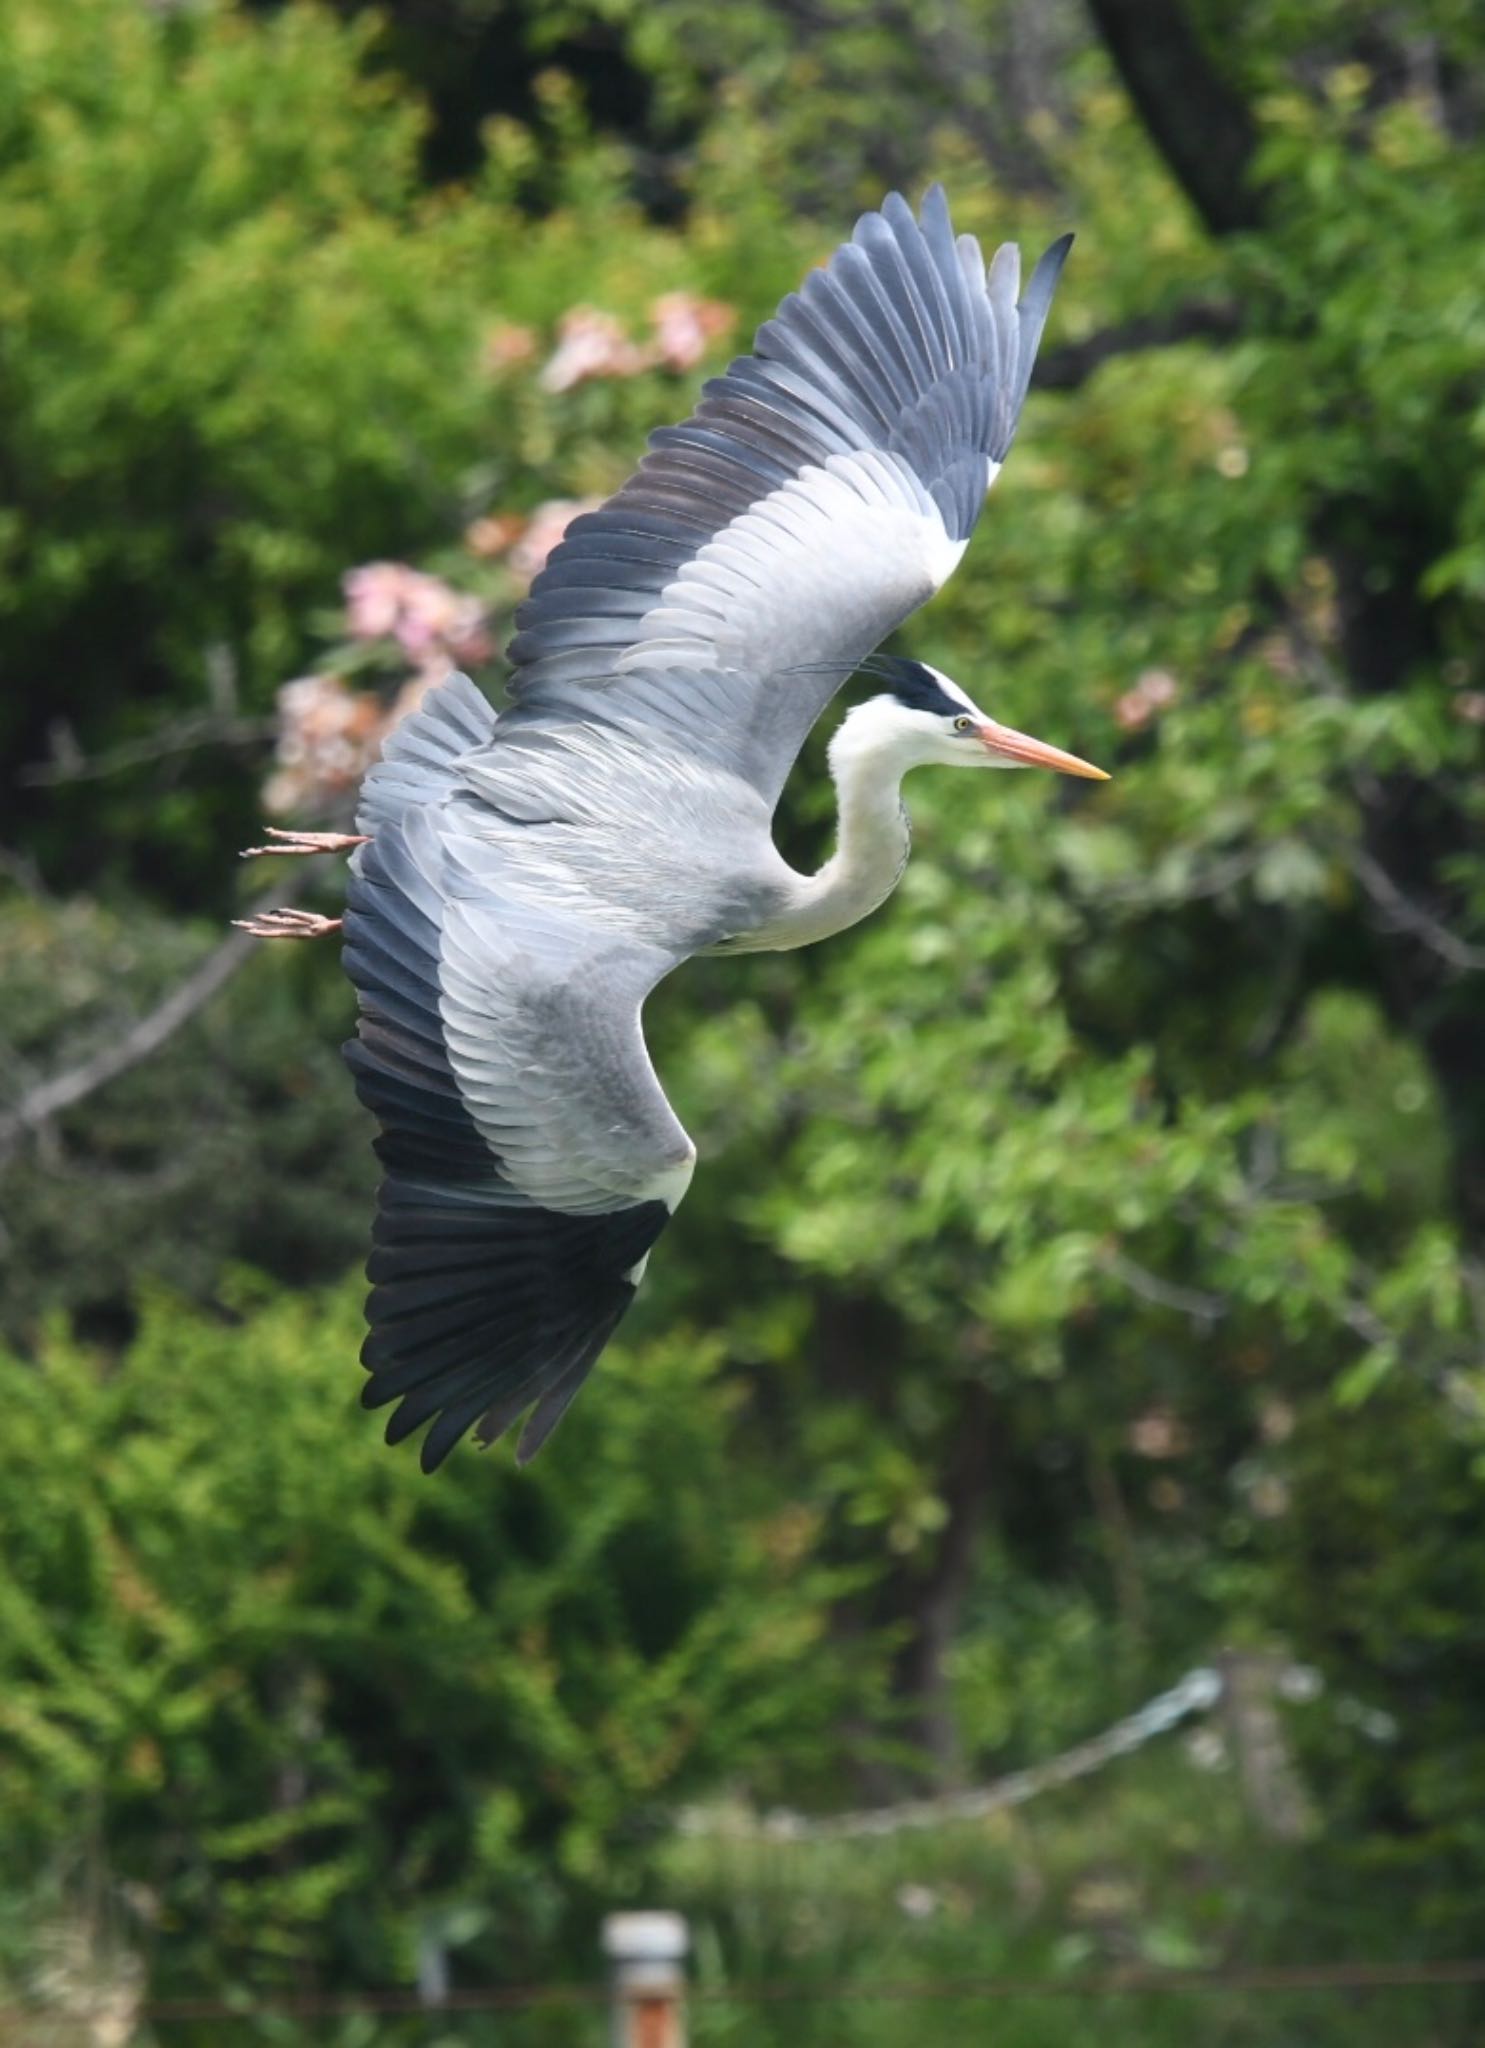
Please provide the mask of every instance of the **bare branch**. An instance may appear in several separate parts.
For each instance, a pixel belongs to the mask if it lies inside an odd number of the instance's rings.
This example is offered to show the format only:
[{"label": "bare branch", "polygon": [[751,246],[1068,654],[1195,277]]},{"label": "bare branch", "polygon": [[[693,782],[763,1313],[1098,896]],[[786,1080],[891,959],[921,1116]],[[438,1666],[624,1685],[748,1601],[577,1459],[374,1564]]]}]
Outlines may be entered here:
[{"label": "bare branch", "polygon": [[1350,1296],[1341,1303],[1338,1313],[1342,1323],[1366,1344],[1375,1347],[1395,1347],[1397,1341],[1396,1334],[1371,1308],[1360,1296]]},{"label": "bare branch", "polygon": [[928,11],[905,0],[887,0],[878,7],[878,19],[918,55],[926,78],[1002,185],[1011,190],[1055,194],[1056,183],[1042,150],[1024,121],[1008,124],[997,101],[1003,95],[986,91],[1006,75],[1006,53],[993,48],[978,20],[972,24],[960,7],[942,4]]},{"label": "bare branch", "polygon": [[211,710],[169,722],[153,732],[90,757],[83,753],[69,724],[55,722],[50,731],[52,759],[20,769],[17,780],[26,786],[47,786],[98,779],[157,760],[211,746],[236,746],[261,743],[275,735],[276,721],[270,718],[247,718]]},{"label": "bare branch", "polygon": [[1103,330],[1080,342],[1062,344],[1042,351],[1038,359],[1034,382],[1037,389],[1068,390],[1081,386],[1106,361],[1125,354],[1154,350],[1189,340],[1230,340],[1242,331],[1243,317],[1239,308],[1231,302],[1197,300],[1165,312],[1142,316]]},{"label": "bare branch", "polygon": [[[152,1011],[139,1020],[114,1043],[106,1045],[79,1066],[33,1086],[0,1120],[0,1164],[5,1164],[27,1133],[41,1130],[54,1115],[73,1106],[156,1053],[169,1039],[216,995],[256,951],[258,942],[246,933],[234,930]],[[280,886],[253,906],[253,915],[263,914],[295,890]]]},{"label": "bare branch", "polygon": [[750,1837],[787,1841],[840,1839],[892,1835],[899,1831],[975,1820],[1024,1803],[1045,1791],[1086,1776],[1172,1729],[1191,1716],[1208,1713],[1224,1697],[1225,1677],[1217,1667],[1199,1667],[1135,1712],[1092,1737],[1047,1760],[980,1787],[859,1811],[812,1819],[786,1810],[758,1816],[736,1811],[684,1810],[679,1817],[680,1832],[689,1836]]},{"label": "bare branch", "polygon": [[1392,929],[1412,934],[1460,974],[1485,969],[1485,948],[1460,938],[1431,911],[1404,892],[1378,860],[1361,845],[1345,848],[1345,860],[1374,904],[1385,913]]},{"label": "bare branch", "polygon": [[1101,905],[1129,904],[1144,908],[1186,903],[1218,896],[1242,883],[1257,869],[1261,855],[1258,849],[1242,849],[1216,860],[1204,870],[1199,870],[1174,889],[1164,888],[1143,877],[1136,882],[1108,884],[1089,892],[1089,900]]},{"label": "bare branch", "polygon": [[1209,1327],[1227,1312],[1229,1304],[1224,1296],[1170,1282],[1115,1250],[1110,1249],[1100,1253],[1097,1260],[1100,1269],[1152,1304],[1171,1309]]}]

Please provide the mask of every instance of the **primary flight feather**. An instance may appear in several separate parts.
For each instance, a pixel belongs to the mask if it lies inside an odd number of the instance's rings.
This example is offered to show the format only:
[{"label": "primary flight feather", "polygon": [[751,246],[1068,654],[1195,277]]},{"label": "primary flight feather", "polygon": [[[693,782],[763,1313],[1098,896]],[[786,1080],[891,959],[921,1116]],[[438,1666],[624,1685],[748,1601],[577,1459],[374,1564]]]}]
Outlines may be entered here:
[{"label": "primary flight feather", "polygon": [[[1014,245],[985,262],[974,238],[954,236],[942,190],[931,189],[918,217],[893,194],[763,327],[683,426],[658,431],[636,473],[600,510],[573,522],[518,615],[508,709],[497,713],[466,677],[453,676],[392,734],[363,791],[355,835],[295,835],[299,847],[353,844],[343,959],[360,998],[358,1037],[346,1048],[361,1099],[378,1117],[384,1169],[369,1267],[366,1405],[396,1402],[389,1442],[429,1423],[421,1460],[431,1471],[472,1426],[489,1443],[529,1410],[518,1456],[531,1457],[557,1424],[633,1299],[651,1250],[687,1189],[696,1153],[656,1079],[641,1031],[641,1007],[658,980],[697,952],[796,948],[858,921],[890,894],[908,854],[898,785],[910,766],[1043,767],[1099,778],[1089,764],[996,723],[947,677],[912,661],[869,663],[889,687],[845,718],[829,748],[841,808],[836,852],[816,876],[795,873],[773,846],[772,812],[805,737],[841,684],[954,571],[1013,437],[1069,236],[1045,252],[1022,293]],[[307,932],[336,922],[281,912],[251,926],[269,937]]]}]

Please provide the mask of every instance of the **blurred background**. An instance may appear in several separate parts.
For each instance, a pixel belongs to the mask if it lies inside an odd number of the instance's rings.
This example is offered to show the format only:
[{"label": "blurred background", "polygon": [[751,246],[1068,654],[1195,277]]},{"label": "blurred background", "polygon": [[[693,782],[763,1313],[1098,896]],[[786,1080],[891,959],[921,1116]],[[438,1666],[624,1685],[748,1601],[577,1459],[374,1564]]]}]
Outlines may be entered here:
[{"label": "blurred background", "polygon": [[[1485,655],[1485,26],[1465,0],[397,0],[379,10],[163,0],[0,0],[0,1259],[0,2037],[8,2043],[589,2044],[598,2009],[297,2018],[253,2002],[597,1981],[601,1914],[663,1904],[691,1919],[699,2043],[997,2043],[1464,2044],[1485,2025],[1479,1986],[890,2003],[876,1989],[990,1979],[1063,1990],[1123,1971],[1456,1962],[1485,1955]],[[1037,249],[1078,230],[1019,442],[960,576],[896,644],[956,675],[993,713],[1115,770],[1110,785],[923,777],[908,877],[878,917],[815,952],[695,964],[650,1006],[656,1060],[705,1164],[623,1335],[536,1466],[463,1449],[432,1482],[355,1405],[373,1158],[337,1049],[354,1013],[332,946],[256,947],[226,929],[257,889],[338,909],[340,876],[238,866],[263,822],[337,825],[388,721],[455,663],[497,693],[513,608],[574,510],[606,492],[867,205],[942,177],[962,228]],[[1011,1806],[857,1839],[759,1825],[773,1808],[817,1818],[998,1781],[1057,1758],[1197,1670],[1218,1674],[1139,1747]],[[787,794],[780,839],[801,865],[827,850],[832,807],[817,738]]]}]

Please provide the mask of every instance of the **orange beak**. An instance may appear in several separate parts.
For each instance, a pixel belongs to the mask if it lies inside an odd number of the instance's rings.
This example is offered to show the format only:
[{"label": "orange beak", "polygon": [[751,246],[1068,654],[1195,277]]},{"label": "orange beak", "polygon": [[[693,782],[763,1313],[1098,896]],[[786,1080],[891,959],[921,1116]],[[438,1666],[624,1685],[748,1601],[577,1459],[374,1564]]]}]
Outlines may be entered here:
[{"label": "orange beak", "polygon": [[991,723],[977,728],[979,737],[988,750],[1017,766],[1038,767],[1086,779],[1109,780],[1107,772],[1076,756],[1013,729]]}]

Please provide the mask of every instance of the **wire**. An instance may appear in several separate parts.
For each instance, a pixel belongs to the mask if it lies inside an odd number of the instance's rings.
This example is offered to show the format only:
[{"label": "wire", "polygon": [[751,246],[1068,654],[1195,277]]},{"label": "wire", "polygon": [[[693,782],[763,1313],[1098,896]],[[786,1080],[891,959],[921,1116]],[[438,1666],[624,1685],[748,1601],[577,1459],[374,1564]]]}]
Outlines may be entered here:
[{"label": "wire", "polygon": [[898,2001],[962,1999],[984,2001],[1049,1997],[1171,1996],[1191,1994],[1308,1991],[1362,1991],[1485,1984],[1485,1958],[1454,1961],[1370,1964],[1329,1963],[1239,1966],[1217,1970],[1174,1971],[1133,1966],[1067,1979],[993,1979],[937,1980],[878,1985],[861,1982],[814,1987],[779,1984],[692,1990],[691,2002]]},{"label": "wire", "polygon": [[[1335,1961],[1183,1971],[1128,1967],[1063,1979],[943,1979],[895,1983],[845,1982],[811,1984],[780,1981],[692,1987],[685,1996],[690,2004],[720,2005],[944,2001],[984,2002],[1042,1998],[1172,1997],[1193,1995],[1358,1992],[1485,1985],[1484,1958],[1430,1961],[1354,1962]],[[605,1986],[547,1985],[523,1987],[479,1987],[457,1990],[431,2002],[414,1991],[347,1993],[289,1993],[241,2002],[228,1999],[185,1998],[150,2001],[139,2008],[139,2022],[158,2025],[195,2020],[419,2016],[607,2003],[614,1994]],[[0,2019],[21,2020],[21,2012],[0,2012]]]}]

